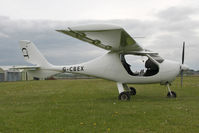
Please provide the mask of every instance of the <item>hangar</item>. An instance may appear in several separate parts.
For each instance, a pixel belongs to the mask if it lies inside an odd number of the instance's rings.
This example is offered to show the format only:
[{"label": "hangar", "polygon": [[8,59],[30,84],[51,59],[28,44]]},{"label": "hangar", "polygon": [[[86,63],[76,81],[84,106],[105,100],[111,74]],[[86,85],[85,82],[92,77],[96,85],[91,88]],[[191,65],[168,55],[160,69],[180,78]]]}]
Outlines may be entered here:
[{"label": "hangar", "polygon": [[14,67],[8,66],[0,66],[0,82],[7,81],[15,81],[28,80],[32,79],[32,78],[28,76],[27,71],[22,70],[12,69]]}]

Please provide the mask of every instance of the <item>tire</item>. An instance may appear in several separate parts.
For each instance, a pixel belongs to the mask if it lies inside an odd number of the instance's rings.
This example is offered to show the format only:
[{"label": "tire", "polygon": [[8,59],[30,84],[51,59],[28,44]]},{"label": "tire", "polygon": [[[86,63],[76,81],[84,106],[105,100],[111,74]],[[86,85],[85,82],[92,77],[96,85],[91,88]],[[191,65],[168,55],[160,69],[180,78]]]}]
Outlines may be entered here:
[{"label": "tire", "polygon": [[123,92],[119,94],[118,99],[122,101],[129,101],[130,99],[130,94],[127,92]]},{"label": "tire", "polygon": [[131,92],[130,90],[130,95],[136,95],[136,89],[134,87],[130,87]]},{"label": "tire", "polygon": [[[167,96],[168,98],[176,98],[177,96],[175,92],[171,91],[171,94],[170,94],[170,92],[167,93]],[[172,94],[172,95],[171,95]]]}]

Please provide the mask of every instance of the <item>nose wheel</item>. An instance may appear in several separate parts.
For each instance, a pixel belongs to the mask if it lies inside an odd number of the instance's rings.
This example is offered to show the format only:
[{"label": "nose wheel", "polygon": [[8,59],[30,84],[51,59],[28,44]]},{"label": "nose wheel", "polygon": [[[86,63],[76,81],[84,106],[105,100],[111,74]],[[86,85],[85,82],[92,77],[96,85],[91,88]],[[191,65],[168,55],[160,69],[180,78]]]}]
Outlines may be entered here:
[{"label": "nose wheel", "polygon": [[176,98],[176,93],[173,91],[169,92],[167,94],[168,99],[169,98]]},{"label": "nose wheel", "polygon": [[176,98],[177,96],[175,92],[173,91],[171,91],[170,86],[170,84],[168,83],[166,84],[168,89],[167,97],[170,98]]}]

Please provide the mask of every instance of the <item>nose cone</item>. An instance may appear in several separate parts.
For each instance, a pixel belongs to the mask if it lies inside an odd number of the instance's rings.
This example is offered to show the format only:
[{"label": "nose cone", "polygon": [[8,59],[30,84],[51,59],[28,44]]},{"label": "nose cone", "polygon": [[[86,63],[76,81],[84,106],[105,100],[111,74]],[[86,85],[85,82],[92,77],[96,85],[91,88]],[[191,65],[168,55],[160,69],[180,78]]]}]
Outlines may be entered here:
[{"label": "nose cone", "polygon": [[180,66],[181,70],[189,70],[189,69],[188,65],[182,64]]}]

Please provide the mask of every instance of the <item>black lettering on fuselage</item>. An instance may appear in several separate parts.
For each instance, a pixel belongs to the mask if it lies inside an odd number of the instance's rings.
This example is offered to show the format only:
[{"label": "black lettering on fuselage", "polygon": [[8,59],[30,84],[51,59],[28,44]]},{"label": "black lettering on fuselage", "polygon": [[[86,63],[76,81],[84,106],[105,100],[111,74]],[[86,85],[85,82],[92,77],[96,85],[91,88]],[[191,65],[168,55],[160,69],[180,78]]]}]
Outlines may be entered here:
[{"label": "black lettering on fuselage", "polygon": [[74,67],[70,67],[66,69],[64,66],[63,71],[66,70],[64,71],[68,71],[72,72],[75,71],[73,72],[78,71],[76,72],[80,71],[84,71],[84,66],[72,66]]},{"label": "black lettering on fuselage", "polygon": [[70,66],[69,71],[73,71],[73,67],[71,67]]},{"label": "black lettering on fuselage", "polygon": [[78,66],[77,69],[77,71],[80,71],[80,66]]},{"label": "black lettering on fuselage", "polygon": [[66,72],[66,67],[63,67],[63,72]]},{"label": "black lettering on fuselage", "polygon": [[79,67],[81,68],[80,71],[84,71],[84,66]]}]

